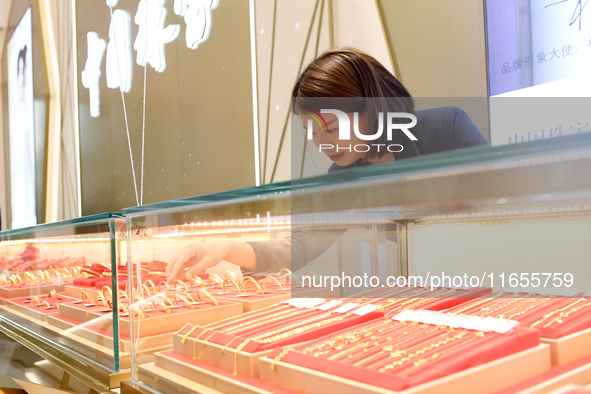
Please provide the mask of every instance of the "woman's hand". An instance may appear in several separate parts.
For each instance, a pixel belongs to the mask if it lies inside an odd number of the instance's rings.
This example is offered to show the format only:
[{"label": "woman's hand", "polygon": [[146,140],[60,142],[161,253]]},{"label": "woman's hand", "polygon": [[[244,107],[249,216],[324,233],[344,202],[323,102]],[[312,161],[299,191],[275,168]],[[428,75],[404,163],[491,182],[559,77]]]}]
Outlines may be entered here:
[{"label": "woman's hand", "polygon": [[223,260],[225,260],[251,270],[256,269],[256,255],[254,250],[250,244],[233,240],[222,240],[202,243],[193,243],[185,247],[170,260],[167,266],[167,276],[168,280],[174,279],[178,277],[183,267],[188,266],[190,267],[181,279],[189,280],[196,274],[216,265]]}]

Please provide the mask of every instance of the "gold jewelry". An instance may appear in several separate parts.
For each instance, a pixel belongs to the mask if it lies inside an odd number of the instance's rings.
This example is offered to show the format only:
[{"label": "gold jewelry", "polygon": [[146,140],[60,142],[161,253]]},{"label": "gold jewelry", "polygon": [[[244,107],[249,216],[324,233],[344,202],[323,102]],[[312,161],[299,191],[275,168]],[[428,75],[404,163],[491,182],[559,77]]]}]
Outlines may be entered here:
[{"label": "gold jewelry", "polygon": [[256,280],[255,280],[250,276],[244,276],[242,282],[243,292],[246,293],[246,286],[247,282],[250,282],[254,284],[259,292],[260,292],[262,296],[265,296],[265,294],[263,290],[260,286]]},{"label": "gold jewelry", "polygon": [[[393,369],[397,366],[400,366],[407,362],[412,360],[415,357],[440,346],[464,337],[464,336],[468,334],[468,331],[463,331],[451,337],[446,338],[435,343],[432,343],[414,352],[407,356],[402,358],[397,361],[385,365],[379,369],[379,372],[386,372],[389,370]],[[408,350],[418,347],[414,346],[406,350],[402,350],[397,352],[392,356],[397,358],[405,354]]]},{"label": "gold jewelry", "polygon": [[55,289],[53,289],[49,292],[48,296],[51,298],[57,298],[57,293]]},{"label": "gold jewelry", "polygon": [[282,274],[285,273],[284,277],[290,276],[291,277],[292,277],[292,273],[289,269],[285,268],[283,268],[278,272],[277,277],[277,278],[282,284],[286,284],[285,283],[283,280]]},{"label": "gold jewelry", "polygon": [[183,330],[189,326],[192,326],[192,323],[187,323],[176,332],[175,335],[179,335]]},{"label": "gold jewelry", "polygon": [[105,300],[113,299],[113,294],[112,290],[110,286],[105,285],[105,286],[102,287],[102,294]]},{"label": "gold jewelry", "polygon": [[[457,315],[481,305],[485,304],[495,299],[497,297],[493,297],[489,298],[486,298],[475,303],[467,305],[466,307],[460,309],[460,310],[453,312],[453,314]],[[499,293],[499,297],[500,295],[502,293]]]},{"label": "gold jewelry", "polygon": [[93,304],[90,296],[86,290],[82,290],[81,293],[81,299],[84,304],[85,297],[88,301],[86,304],[83,305],[88,306],[92,306],[96,304]]},{"label": "gold jewelry", "polygon": [[37,296],[33,296],[32,298],[33,302],[35,302],[37,304],[41,303],[40,302],[39,297]]},{"label": "gold jewelry", "polygon": [[[140,318],[144,318],[145,316],[144,312],[141,309],[137,308],[133,308],[133,310],[137,313]],[[124,314],[129,315],[129,309],[123,304],[121,304],[120,307],[124,312]]]},{"label": "gold jewelry", "polygon": [[293,346],[292,348],[289,348],[285,349],[278,355],[273,359],[271,366],[272,371],[275,371],[276,363],[281,360],[281,359],[287,355],[287,353],[294,350]]},{"label": "gold jewelry", "polygon": [[210,274],[208,278],[208,286],[206,287],[211,287],[213,282],[219,285],[223,293],[224,291],[225,293],[225,285],[223,280],[216,274]]},{"label": "gold jewelry", "polygon": [[237,280],[233,277],[226,277],[223,282],[225,288],[226,283],[230,283],[234,285],[236,288],[238,293],[242,292],[241,291],[240,286]]},{"label": "gold jewelry", "polygon": [[43,301],[42,305],[44,305],[48,308],[51,308],[52,307],[51,304],[50,305],[48,301]]},{"label": "gold jewelry", "polygon": [[557,309],[543,316],[543,317],[529,326],[532,327],[532,328],[543,322],[556,314],[561,312],[575,305],[583,300],[584,299],[579,299],[575,301],[562,308]]},{"label": "gold jewelry", "polygon": [[405,374],[414,369],[420,367],[430,361],[435,359],[448,352],[454,349],[465,345],[470,342],[480,338],[484,337],[484,333],[480,331],[477,331],[474,336],[467,339],[433,354],[424,358],[418,360],[413,363],[413,365],[408,368],[398,372],[398,374]]},{"label": "gold jewelry", "polygon": [[98,302],[98,298],[100,297],[104,307],[107,307],[108,305],[102,293],[98,291],[95,291],[94,296],[94,305],[99,305]]},{"label": "gold jewelry", "polygon": [[563,324],[563,320],[562,319],[567,317],[573,313],[574,313],[590,305],[591,305],[591,301],[589,303],[578,306],[575,307],[568,311],[559,313],[557,317],[556,317],[544,325],[543,328],[545,328],[555,323]]},{"label": "gold jewelry", "polygon": [[263,290],[266,291],[266,282],[269,280],[276,283],[279,287],[281,289],[282,293],[285,293],[285,290],[283,286],[277,279],[277,278],[271,276],[267,276],[263,279],[262,284],[263,282]]},{"label": "gold jewelry", "polygon": [[[260,309],[256,311],[252,311],[239,316],[234,316],[227,318],[221,320],[216,322],[206,324],[199,327],[204,328],[204,331],[197,336],[196,339],[199,339],[207,332],[229,324],[236,323],[245,320],[251,319],[267,313],[269,309],[277,308],[275,311],[284,309],[290,306],[286,304],[281,306],[273,305]],[[199,328],[197,326],[192,330]]]},{"label": "gold jewelry", "polygon": [[[150,290],[146,284],[145,283],[141,285],[141,288],[146,294],[145,298],[151,297],[152,295],[151,291]],[[158,294],[159,293],[154,293],[154,295]]]},{"label": "gold jewelry", "polygon": [[172,313],[169,307],[160,299],[156,300],[156,302],[161,305],[166,313]]},{"label": "gold jewelry", "polygon": [[158,290],[155,285],[153,281],[149,279],[145,281],[144,280],[144,284],[148,284],[152,290],[153,293],[156,294],[158,293]]},{"label": "gold jewelry", "polygon": [[166,287],[165,291],[170,289],[170,285],[165,281],[160,281],[158,285],[158,292],[161,293],[163,292],[162,287],[163,283]]},{"label": "gold jewelry", "polygon": [[187,307],[191,309],[195,309],[195,307],[187,298],[182,295],[178,295],[178,298],[185,303]]},{"label": "gold jewelry", "polygon": [[206,295],[213,303],[214,305],[219,306],[219,302],[206,290],[202,288],[201,288],[197,290],[197,294],[200,301],[201,301],[200,293],[202,293]]},{"label": "gold jewelry", "polygon": [[[435,336],[434,338],[439,338],[437,337],[447,335],[451,332],[454,332],[454,330],[440,325],[428,330],[418,332],[417,334],[405,339],[391,343],[391,341],[387,341],[377,346],[382,346],[382,350],[352,364],[357,367],[366,363],[378,357],[382,356],[384,352],[389,353],[401,346],[405,344],[413,341],[425,335],[435,332],[439,330],[446,329],[445,332]],[[381,364],[383,361],[381,360],[366,367],[365,368],[371,369],[373,366]],[[426,328],[422,325],[424,330]]]},{"label": "gold jewelry", "polygon": [[207,286],[205,282],[198,276],[195,276],[191,278],[189,282],[190,289],[193,290],[194,288],[193,286],[194,284],[198,286],[199,287],[205,287]]}]

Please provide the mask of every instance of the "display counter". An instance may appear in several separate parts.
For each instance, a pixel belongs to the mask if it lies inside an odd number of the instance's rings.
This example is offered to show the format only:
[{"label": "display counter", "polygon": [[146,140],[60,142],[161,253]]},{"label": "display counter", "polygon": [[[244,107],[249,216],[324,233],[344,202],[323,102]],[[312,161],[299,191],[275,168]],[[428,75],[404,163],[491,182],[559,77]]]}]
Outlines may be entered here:
[{"label": "display counter", "polygon": [[108,213],[83,218],[0,232],[0,331],[61,368],[67,376],[78,378],[94,390],[102,392],[118,386],[121,379],[129,377],[130,359],[129,341],[122,330],[126,318],[128,304],[126,254],[126,223],[122,216],[116,213]]},{"label": "display counter", "polygon": [[[190,392],[199,387],[226,392],[313,392],[320,386],[323,392],[430,392],[475,387],[486,378],[493,392],[548,373],[554,364],[566,365],[591,355],[581,344],[586,343],[591,300],[585,297],[591,285],[591,182],[587,174],[591,168],[591,138],[585,134],[512,146],[480,147],[386,165],[362,167],[317,177],[167,202],[124,210],[127,219],[129,258],[135,268],[168,261],[168,279],[154,287],[143,268],[137,271],[130,288],[141,301],[131,319],[132,387],[161,392]],[[216,246],[237,243],[252,245],[257,268],[244,263],[239,255],[197,274],[190,269],[194,264],[226,257]],[[142,343],[150,340],[152,325],[168,330],[168,342],[148,358]],[[237,303],[240,308],[222,317],[220,308]],[[200,317],[204,307],[211,319]],[[510,324],[500,330],[495,324]]]}]

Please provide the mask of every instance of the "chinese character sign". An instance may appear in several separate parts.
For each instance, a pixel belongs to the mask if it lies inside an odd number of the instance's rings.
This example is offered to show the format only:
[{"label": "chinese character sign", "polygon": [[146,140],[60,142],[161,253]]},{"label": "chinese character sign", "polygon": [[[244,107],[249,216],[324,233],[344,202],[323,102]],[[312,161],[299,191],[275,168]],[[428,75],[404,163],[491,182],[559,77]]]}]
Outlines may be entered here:
[{"label": "chinese character sign", "polygon": [[112,89],[119,88],[126,93],[130,91],[131,87],[133,71],[131,44],[131,35],[130,28],[131,18],[128,12],[121,10],[114,10],[109,30],[109,42],[107,46],[106,67],[106,72],[107,86]]},{"label": "chinese character sign", "polygon": [[105,41],[99,37],[96,32],[89,32],[87,35],[87,39],[88,57],[83,71],[81,75],[81,81],[83,86],[89,89],[90,103],[90,112],[92,117],[98,117],[100,114],[100,89],[99,82],[101,74],[100,68],[106,45]]},{"label": "chinese character sign", "polygon": [[218,4],[218,0],[175,0],[174,7],[175,14],[183,17],[186,24],[186,31],[185,35],[187,48],[196,49],[200,44],[208,39],[211,28],[211,10],[217,8]]},{"label": "chinese character sign", "polygon": [[164,6],[165,0],[141,0],[138,7],[134,20],[139,27],[138,34],[134,43],[134,48],[137,52],[136,59],[136,63],[141,66],[149,64],[158,72],[162,72],[166,69],[166,65],[164,44],[169,43],[176,39],[180,32],[180,26],[175,24],[164,27],[165,20],[167,12]]}]

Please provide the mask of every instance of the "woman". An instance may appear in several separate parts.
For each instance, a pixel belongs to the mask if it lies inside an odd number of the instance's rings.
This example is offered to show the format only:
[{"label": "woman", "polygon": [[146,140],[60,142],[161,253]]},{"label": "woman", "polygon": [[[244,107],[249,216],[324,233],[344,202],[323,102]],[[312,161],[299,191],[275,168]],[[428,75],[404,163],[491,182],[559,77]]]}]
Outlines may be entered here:
[{"label": "woman", "polygon": [[[360,166],[383,163],[465,147],[488,144],[487,140],[466,113],[455,107],[447,107],[418,111],[414,111],[414,103],[408,90],[386,69],[374,58],[356,49],[339,49],[326,52],[309,64],[300,76],[293,89],[293,112],[301,117],[304,125],[310,125],[313,142],[334,162],[328,172]],[[251,271],[264,272],[276,271],[298,260],[298,265],[313,260],[325,251],[340,235],[343,231],[327,232],[310,231],[280,240],[246,243],[233,240],[226,240],[192,244],[186,247],[169,262],[166,272],[169,278],[177,277],[184,266],[191,266],[182,276],[186,280],[225,259]],[[416,125],[406,133],[383,133],[369,144],[367,138],[380,129],[380,116],[391,112],[416,116]],[[338,116],[333,113],[321,113],[328,108],[337,108],[346,114],[354,126],[358,125],[359,133],[355,133],[346,141],[339,139]],[[382,131],[387,123],[382,117]],[[384,147],[398,146],[390,150]],[[405,138],[411,135],[416,139]]]}]

